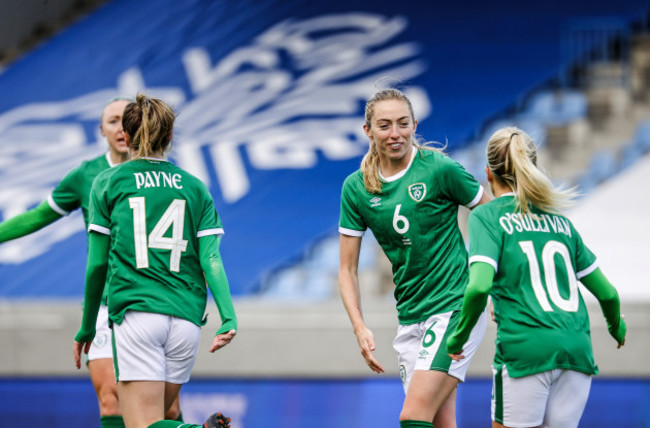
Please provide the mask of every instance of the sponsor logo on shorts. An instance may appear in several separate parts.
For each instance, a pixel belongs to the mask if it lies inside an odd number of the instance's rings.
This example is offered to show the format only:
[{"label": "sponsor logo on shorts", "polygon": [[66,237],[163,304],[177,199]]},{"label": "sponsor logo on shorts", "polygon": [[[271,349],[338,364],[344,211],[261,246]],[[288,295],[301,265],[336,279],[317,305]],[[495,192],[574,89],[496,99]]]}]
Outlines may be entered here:
[{"label": "sponsor logo on shorts", "polygon": [[403,384],[407,383],[406,382],[406,370],[405,365],[400,365],[399,368],[399,372],[400,378]]},{"label": "sponsor logo on shorts", "polygon": [[108,341],[108,339],[107,334],[100,334],[96,336],[93,341],[93,345],[97,347],[101,347],[105,345]]},{"label": "sponsor logo on shorts", "polygon": [[429,352],[428,351],[423,349],[419,352],[419,356],[418,359],[426,359],[426,358],[429,354]]}]

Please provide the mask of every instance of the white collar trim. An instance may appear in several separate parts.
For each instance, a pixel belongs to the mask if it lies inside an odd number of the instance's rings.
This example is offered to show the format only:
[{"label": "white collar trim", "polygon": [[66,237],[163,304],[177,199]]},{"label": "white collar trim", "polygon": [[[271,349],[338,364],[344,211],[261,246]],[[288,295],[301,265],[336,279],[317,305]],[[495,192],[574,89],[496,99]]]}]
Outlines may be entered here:
[{"label": "white collar trim", "polygon": [[117,165],[112,160],[110,155],[110,151],[107,151],[105,155],[106,159],[108,163],[111,168]]},{"label": "white collar trim", "polygon": [[411,166],[414,160],[416,155],[417,149],[414,145],[412,149],[411,157],[408,164],[404,169],[397,173],[391,176],[387,177],[382,176],[381,168],[379,168],[379,173],[380,179],[381,179],[386,182],[391,182],[395,181],[404,176]]}]

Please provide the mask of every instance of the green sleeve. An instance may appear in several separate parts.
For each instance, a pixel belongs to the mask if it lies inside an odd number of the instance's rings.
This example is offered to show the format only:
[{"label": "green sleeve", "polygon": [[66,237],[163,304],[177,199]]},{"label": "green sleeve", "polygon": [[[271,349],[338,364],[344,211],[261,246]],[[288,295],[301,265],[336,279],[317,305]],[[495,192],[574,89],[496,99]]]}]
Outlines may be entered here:
[{"label": "green sleeve", "polygon": [[199,254],[201,266],[210,290],[215,300],[220,316],[222,323],[216,334],[217,335],[233,330],[237,330],[237,320],[230,292],[228,280],[223,265],[219,250],[221,236],[210,235],[199,238]]},{"label": "green sleeve", "polygon": [[618,294],[614,286],[608,280],[599,268],[580,280],[584,285],[598,300],[600,304],[602,312],[606,320],[610,335],[620,344],[624,341],[626,333],[626,325],[620,314],[620,302]]},{"label": "green sleeve", "polygon": [[479,262],[475,262],[470,266],[469,277],[469,283],[465,292],[459,321],[455,331],[449,338],[447,342],[447,349],[448,353],[453,354],[460,353],[469,337],[471,332],[483,311],[485,310],[495,271],[493,266],[487,263]]},{"label": "green sleeve", "polygon": [[62,217],[62,216],[51,208],[46,200],[36,207],[0,223],[0,243],[28,235],[48,225]]},{"label": "green sleeve", "polygon": [[92,232],[88,234],[88,259],[87,266],[84,299],[84,307],[81,327],[76,335],[74,340],[81,343],[93,341],[96,331],[96,322],[106,279],[110,240],[110,236],[98,233]]}]

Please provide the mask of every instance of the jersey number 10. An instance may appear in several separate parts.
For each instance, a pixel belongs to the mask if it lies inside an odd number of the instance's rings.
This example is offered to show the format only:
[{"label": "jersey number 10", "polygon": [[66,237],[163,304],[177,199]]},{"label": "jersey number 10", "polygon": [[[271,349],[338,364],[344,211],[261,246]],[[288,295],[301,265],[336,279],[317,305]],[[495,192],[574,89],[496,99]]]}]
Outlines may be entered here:
[{"label": "jersey number 10", "polygon": [[[148,248],[167,250],[171,250],[169,270],[173,272],[179,272],[180,268],[180,261],[182,253],[186,251],[188,241],[183,239],[184,220],[186,200],[174,199],[164,213],[147,238],[146,212],[145,205],[145,197],[134,197],[129,199],[129,203],[130,207],[133,211],[133,218],[136,264],[137,268],[149,268]],[[164,236],[171,226],[172,230],[171,237]]]},{"label": "jersey number 10", "polygon": [[[544,271],[546,289],[551,300],[558,308],[568,312],[577,312],[579,301],[577,279],[571,261],[568,249],[562,242],[551,240],[544,245],[542,252],[542,263]],[[544,285],[541,278],[540,269],[533,243],[532,241],[522,241],[518,243],[528,259],[531,282],[535,296],[545,313],[554,311],[548,300]],[[555,260],[555,255],[559,255],[563,260],[565,265],[569,287],[569,298],[565,299],[561,296],[559,290]]]}]

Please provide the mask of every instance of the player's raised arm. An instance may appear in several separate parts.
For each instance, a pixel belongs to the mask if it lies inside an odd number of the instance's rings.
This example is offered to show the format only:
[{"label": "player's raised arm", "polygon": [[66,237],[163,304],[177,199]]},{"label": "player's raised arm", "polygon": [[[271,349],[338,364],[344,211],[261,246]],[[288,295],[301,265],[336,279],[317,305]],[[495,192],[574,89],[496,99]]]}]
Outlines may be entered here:
[{"label": "player's raised arm", "polygon": [[25,236],[35,232],[59,219],[62,215],[51,208],[47,201],[44,201],[34,208],[4,221],[0,223],[0,243]]}]

